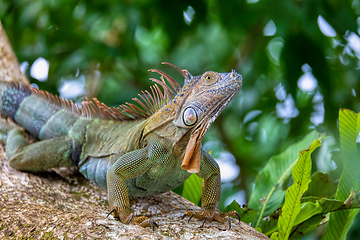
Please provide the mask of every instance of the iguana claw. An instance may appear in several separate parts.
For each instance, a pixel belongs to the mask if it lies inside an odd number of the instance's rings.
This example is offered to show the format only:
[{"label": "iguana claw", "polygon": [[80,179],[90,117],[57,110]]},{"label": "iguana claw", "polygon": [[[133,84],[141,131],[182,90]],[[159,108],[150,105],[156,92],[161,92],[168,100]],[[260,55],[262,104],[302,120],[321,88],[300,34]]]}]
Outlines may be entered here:
[{"label": "iguana claw", "polygon": [[[189,223],[191,219],[194,215],[194,213],[192,213],[189,218],[188,220],[188,224]],[[185,213],[182,217],[183,220],[185,216],[186,218],[186,214]]]},{"label": "iguana claw", "polygon": [[106,218],[117,209],[113,208],[107,215]]},{"label": "iguana claw", "polygon": [[[230,214],[234,214],[231,212],[234,212],[236,217],[238,218],[240,224],[240,217],[239,213],[234,210],[231,211],[227,213]],[[229,227],[229,231],[231,227],[231,225],[230,215],[228,215],[227,219],[228,217]],[[232,217],[234,217],[234,215],[231,216]]]},{"label": "iguana claw", "polygon": [[201,226],[200,227],[200,228],[204,228],[203,227],[207,219],[207,217],[206,215]]},{"label": "iguana claw", "polygon": [[133,213],[129,213],[129,211],[123,210],[121,210],[116,207],[115,207],[108,213],[107,217],[112,213],[114,213],[114,217],[119,219],[122,223],[127,224],[133,224],[138,225],[142,227],[152,227],[153,230],[155,230],[155,227],[159,227],[157,223],[149,218],[145,216],[141,216],[135,217]]},{"label": "iguana claw", "polygon": [[223,223],[227,221],[228,221],[229,225],[229,231],[231,228],[231,222],[230,218],[233,217],[237,217],[240,223],[240,216],[235,210],[231,210],[231,211],[227,213],[221,213],[218,209],[214,210],[204,209],[203,210],[199,212],[189,211],[185,213],[182,217],[183,220],[185,217],[189,217],[188,222],[194,217],[199,220],[203,220],[202,225],[199,227],[201,228],[203,227],[206,221],[211,222],[214,220]]},{"label": "iguana claw", "polygon": [[[143,221],[142,224],[139,225],[143,227],[145,227],[148,226],[149,223],[152,227],[153,231],[155,230],[155,227],[159,227],[157,223],[154,221],[148,218],[147,217],[146,221]],[[145,223],[145,225],[143,226],[143,223]]]}]

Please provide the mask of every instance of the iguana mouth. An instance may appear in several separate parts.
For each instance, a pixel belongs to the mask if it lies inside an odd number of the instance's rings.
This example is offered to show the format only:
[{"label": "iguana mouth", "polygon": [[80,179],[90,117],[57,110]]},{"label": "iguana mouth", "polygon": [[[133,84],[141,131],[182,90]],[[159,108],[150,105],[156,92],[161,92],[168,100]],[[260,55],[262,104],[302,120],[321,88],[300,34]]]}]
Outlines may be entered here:
[{"label": "iguana mouth", "polygon": [[[231,83],[234,84],[239,85],[234,87],[234,92],[225,98],[221,101],[213,108],[214,110],[207,115],[192,132],[186,149],[183,161],[181,167],[191,173],[196,173],[200,171],[201,151],[201,141],[205,135],[210,126],[215,120],[222,111],[237,94],[239,91],[242,83],[240,74],[239,76],[240,80]],[[230,73],[233,74],[234,72]]]}]

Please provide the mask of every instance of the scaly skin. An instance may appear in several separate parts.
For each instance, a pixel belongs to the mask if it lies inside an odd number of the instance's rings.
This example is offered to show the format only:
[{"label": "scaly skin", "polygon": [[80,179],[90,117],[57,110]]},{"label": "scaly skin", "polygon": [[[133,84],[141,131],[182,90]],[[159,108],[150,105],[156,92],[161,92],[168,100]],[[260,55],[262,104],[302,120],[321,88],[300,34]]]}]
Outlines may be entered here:
[{"label": "scaly skin", "polygon": [[[222,110],[240,90],[242,79],[237,72],[225,73],[208,72],[194,77],[186,71],[173,66],[185,77],[185,83],[181,90],[167,74],[157,70],[150,70],[162,74],[161,81],[154,80],[164,87],[164,96],[154,87],[152,91],[152,101],[148,95],[143,102],[136,100],[145,110],[141,110],[133,105],[122,105],[120,110],[107,107],[96,100],[84,102],[82,111],[78,109],[75,105],[41,91],[25,86],[0,82],[0,112],[5,116],[11,118],[22,127],[11,127],[5,122],[0,123],[0,131],[6,144],[6,152],[11,166],[18,170],[29,171],[41,171],[48,168],[77,165],[84,176],[107,190],[111,211],[121,222],[154,227],[158,224],[144,216],[134,216],[129,204],[129,196],[140,196],[155,195],[172,190],[182,183],[194,172],[203,179],[202,208],[200,212],[188,212],[183,216],[193,217],[205,221],[230,222],[229,217],[239,215],[234,211],[222,214],[218,209],[221,189],[219,168],[215,160],[201,148],[201,141],[210,125]],[[24,128],[40,141],[31,144],[24,138]],[[172,98],[170,88],[165,86],[163,76],[167,79],[176,91]],[[122,113],[133,115],[134,119]]]}]

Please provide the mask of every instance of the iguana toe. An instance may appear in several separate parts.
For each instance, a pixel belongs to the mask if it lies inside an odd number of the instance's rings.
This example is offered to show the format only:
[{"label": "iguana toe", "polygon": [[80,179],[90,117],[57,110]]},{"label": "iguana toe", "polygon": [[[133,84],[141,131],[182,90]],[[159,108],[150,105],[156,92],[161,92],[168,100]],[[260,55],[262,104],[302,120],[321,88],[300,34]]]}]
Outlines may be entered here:
[{"label": "iguana toe", "polygon": [[153,231],[155,230],[155,227],[159,227],[157,223],[151,219],[145,216],[141,216],[137,218],[139,218],[145,217],[145,219],[139,224],[138,225],[142,227],[152,227]]},{"label": "iguana toe", "polygon": [[128,210],[120,210],[119,208],[115,207],[108,213],[107,217],[112,213],[114,213],[114,217],[119,219],[122,223],[127,224],[131,224],[138,225],[142,227],[152,227],[153,230],[155,230],[155,227],[158,227],[158,224],[154,221],[146,216],[134,216],[134,213],[132,213]]},{"label": "iguana toe", "polygon": [[0,119],[0,143],[2,143],[6,144],[6,143],[8,132],[14,129],[22,129],[22,128],[13,124],[11,124],[5,120],[1,118]]},{"label": "iguana toe", "polygon": [[206,221],[211,222],[214,220],[218,222],[224,223],[224,222],[228,221],[229,225],[229,230],[231,227],[231,222],[230,218],[233,217],[237,217],[240,223],[240,216],[237,212],[233,210],[229,212],[225,213],[220,212],[218,209],[202,209],[202,210],[198,212],[192,211],[187,211],[182,217],[183,220],[185,217],[189,217],[188,222],[194,217],[195,218],[199,220],[203,220],[201,227],[201,229],[204,225]]}]

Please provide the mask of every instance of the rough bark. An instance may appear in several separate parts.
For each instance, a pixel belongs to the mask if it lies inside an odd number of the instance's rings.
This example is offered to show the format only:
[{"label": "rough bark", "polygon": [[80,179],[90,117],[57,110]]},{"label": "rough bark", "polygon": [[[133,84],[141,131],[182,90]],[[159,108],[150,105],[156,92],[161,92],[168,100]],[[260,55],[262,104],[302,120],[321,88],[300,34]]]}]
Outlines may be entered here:
[{"label": "rough bark", "polygon": [[[185,220],[181,220],[181,216],[188,210],[198,210],[197,206],[176,194],[171,192],[152,197],[132,198],[132,208],[136,214],[148,215],[161,226],[153,231],[149,228],[142,228],[138,226],[122,224],[111,216],[107,217],[108,207],[106,192],[96,185],[85,179],[76,168],[65,168],[53,169],[39,173],[32,173],[20,172],[10,167],[6,158],[3,145],[0,145],[0,239],[20,238],[43,239],[127,239],[131,238],[142,239],[204,239],[208,238],[225,239],[269,239],[246,224],[232,219],[232,230],[225,230],[228,224],[212,223],[206,223],[204,228],[199,228],[201,222],[193,220],[189,223]],[[0,22],[0,79],[10,81],[16,81],[27,82],[26,77],[21,74],[18,63]]]},{"label": "rough bark", "polygon": [[21,172],[11,168],[8,164],[2,147],[1,146],[0,193],[0,238],[36,238],[40,239],[47,238],[72,239],[76,238],[83,239],[127,239],[131,238],[144,239],[165,239],[169,238],[180,239],[204,239],[208,238],[237,239],[265,239],[264,236],[246,224],[233,219],[231,230],[226,230],[228,224],[212,223],[206,223],[204,228],[199,228],[201,222],[193,220],[189,223],[185,220],[181,220],[182,213],[193,208],[195,211],[198,207],[176,194],[171,192],[152,197],[132,198],[132,207],[136,214],[144,214],[149,216],[160,225],[154,231],[150,228],[144,228],[132,225],[124,225],[111,216],[107,217],[108,208],[106,192],[83,178],[76,168],[62,168],[34,174]]},{"label": "rough bark", "polygon": [[17,59],[13,51],[9,41],[1,22],[0,23],[0,76],[1,80],[6,81],[28,82],[27,78],[21,73]]}]

